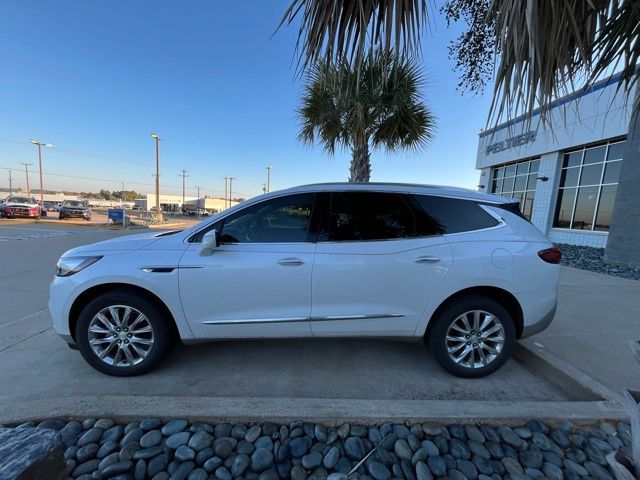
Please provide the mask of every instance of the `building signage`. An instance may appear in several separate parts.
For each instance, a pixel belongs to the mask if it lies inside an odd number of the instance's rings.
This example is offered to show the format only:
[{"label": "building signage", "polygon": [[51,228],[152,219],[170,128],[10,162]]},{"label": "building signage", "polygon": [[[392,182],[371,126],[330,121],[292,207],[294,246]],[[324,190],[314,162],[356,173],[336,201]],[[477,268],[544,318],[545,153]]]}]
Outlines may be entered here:
[{"label": "building signage", "polygon": [[504,140],[491,144],[486,147],[486,154],[497,153],[516,147],[531,143],[535,141],[537,132],[532,130]]}]

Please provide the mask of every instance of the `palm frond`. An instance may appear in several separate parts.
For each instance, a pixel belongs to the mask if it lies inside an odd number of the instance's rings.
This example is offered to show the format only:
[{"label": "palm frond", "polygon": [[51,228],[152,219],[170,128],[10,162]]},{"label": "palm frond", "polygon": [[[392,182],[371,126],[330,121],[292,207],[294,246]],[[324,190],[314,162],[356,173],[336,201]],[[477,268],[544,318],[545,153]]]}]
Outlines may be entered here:
[{"label": "palm frond", "polygon": [[292,24],[299,15],[301,18],[295,51],[298,57],[298,65],[303,70],[312,65],[322,58],[331,61],[349,59],[354,66],[358,73],[368,50],[378,49],[386,52],[395,50],[402,59],[419,50],[422,31],[428,20],[427,0],[293,0],[285,12],[278,27]]}]

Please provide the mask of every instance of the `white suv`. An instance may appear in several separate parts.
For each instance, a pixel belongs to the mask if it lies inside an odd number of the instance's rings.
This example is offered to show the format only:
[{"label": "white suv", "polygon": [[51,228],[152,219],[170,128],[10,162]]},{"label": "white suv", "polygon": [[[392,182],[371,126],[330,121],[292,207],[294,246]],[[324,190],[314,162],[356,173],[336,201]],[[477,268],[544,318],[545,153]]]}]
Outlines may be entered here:
[{"label": "white suv", "polygon": [[56,331],[97,370],[112,375],[140,375],[159,363],[178,339],[185,343],[207,340],[296,337],[384,337],[426,339],[430,350],[444,368],[457,376],[478,377],[494,372],[506,362],[516,340],[536,333],[549,326],[556,308],[561,253],[530,223],[519,214],[517,202],[458,188],[396,184],[338,184],[307,185],[255,197],[186,230],[127,236],[70,250],[59,259],[49,305]]}]

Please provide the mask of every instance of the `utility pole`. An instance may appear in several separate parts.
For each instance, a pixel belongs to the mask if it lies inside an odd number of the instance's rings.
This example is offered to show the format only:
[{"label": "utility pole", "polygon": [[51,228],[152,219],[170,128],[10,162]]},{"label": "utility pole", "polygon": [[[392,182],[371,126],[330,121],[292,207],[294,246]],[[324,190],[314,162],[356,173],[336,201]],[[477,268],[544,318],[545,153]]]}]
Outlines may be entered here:
[{"label": "utility pole", "polygon": [[267,191],[266,183],[263,183],[262,186],[263,193],[266,193]]},{"label": "utility pole", "polygon": [[270,165],[269,165],[266,167],[267,171],[267,179],[266,188],[266,192],[270,192],[270,178],[272,166]]},{"label": "utility pole", "polygon": [[160,207],[160,196],[159,175],[160,177],[159,168],[159,145],[160,137],[155,133],[151,133],[152,139],[153,137],[155,141],[156,161],[156,169],[155,184],[156,216],[157,220],[162,221],[163,217]]},{"label": "utility pole", "polygon": [[182,210],[184,214],[185,208],[185,180],[187,176],[188,178],[187,172],[188,171],[183,169],[181,173],[181,174],[178,175],[182,177]]},{"label": "utility pole", "polygon": [[26,182],[27,192],[27,196],[30,196],[30,191],[29,176],[28,167],[33,165],[34,164],[30,163],[19,162],[19,164],[24,166],[25,168]]},{"label": "utility pole", "polygon": [[235,177],[229,177],[229,209],[232,205],[232,182],[234,178]]},{"label": "utility pole", "polygon": [[[195,186],[195,187],[197,190],[196,212],[196,216],[200,216],[198,211],[200,208],[200,191],[201,187],[199,186]],[[205,205],[202,206],[203,210]],[[206,205],[206,202],[205,203]]]},{"label": "utility pole", "polygon": [[121,193],[120,197],[122,214],[122,226],[124,227],[126,226],[126,222],[125,218],[126,218],[125,212],[124,199],[124,182],[121,182]]},{"label": "utility pole", "polygon": [[225,210],[227,207],[228,187],[228,181],[229,177],[224,177],[225,181],[225,191],[224,198]]},{"label": "utility pole", "polygon": [[9,178],[8,176],[9,182],[9,195],[12,195],[12,171],[13,170],[9,169]]},{"label": "utility pole", "polygon": [[41,210],[44,206],[43,193],[43,184],[42,161],[42,147],[53,147],[53,144],[47,144],[39,142],[31,138],[29,142],[37,146],[38,150],[39,173],[40,185],[40,206]]}]

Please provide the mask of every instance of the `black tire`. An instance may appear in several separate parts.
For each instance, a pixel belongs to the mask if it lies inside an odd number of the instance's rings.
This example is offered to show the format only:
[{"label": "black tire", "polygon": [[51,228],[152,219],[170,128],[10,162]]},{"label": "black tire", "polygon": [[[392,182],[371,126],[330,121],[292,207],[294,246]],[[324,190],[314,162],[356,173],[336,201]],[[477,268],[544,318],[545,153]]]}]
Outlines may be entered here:
[{"label": "black tire", "polygon": [[[79,350],[86,361],[95,369],[108,375],[117,376],[132,376],[144,374],[154,368],[167,356],[175,342],[173,330],[170,326],[170,321],[157,305],[145,297],[123,289],[103,294],[94,299],[85,306],[80,314],[75,330],[75,337]],[[103,309],[115,305],[121,305],[133,307],[146,316],[153,330],[153,343],[146,357],[139,363],[132,365],[120,365],[116,366],[103,362],[92,349],[89,343],[89,326],[94,316]]]},{"label": "black tire", "polygon": [[[433,323],[427,339],[428,347],[440,365],[450,373],[456,376],[466,378],[477,378],[486,376],[500,369],[510,357],[512,351],[515,344],[515,323],[512,317],[505,307],[498,302],[482,295],[468,295],[452,302],[446,306],[431,320]],[[462,315],[473,310],[480,310],[495,316],[502,325],[504,333],[504,344],[499,354],[489,363],[485,366],[472,367],[458,364],[449,355],[446,338],[448,329],[455,320]]]}]

